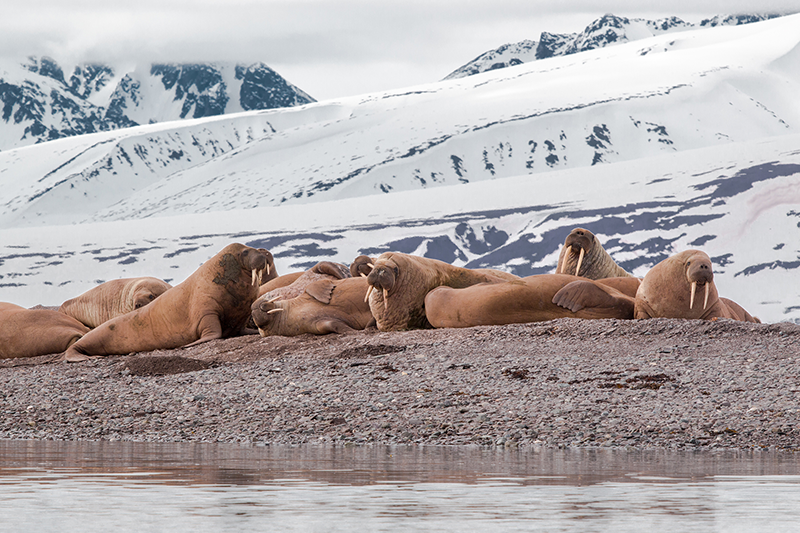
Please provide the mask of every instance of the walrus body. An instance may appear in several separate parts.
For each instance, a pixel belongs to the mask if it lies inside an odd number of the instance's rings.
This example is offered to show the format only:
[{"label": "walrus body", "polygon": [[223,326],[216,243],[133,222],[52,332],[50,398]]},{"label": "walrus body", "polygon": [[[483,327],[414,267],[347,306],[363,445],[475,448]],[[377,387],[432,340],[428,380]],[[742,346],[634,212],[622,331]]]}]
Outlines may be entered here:
[{"label": "walrus body", "polygon": [[101,324],[115,317],[132,311],[148,304],[171,287],[168,283],[153,277],[138,277],[112,280],[101,284],[75,298],[65,301],[58,310],[76,319],[90,328],[95,328]]},{"label": "walrus body", "polygon": [[66,351],[65,360],[79,361],[91,356],[109,355],[174,348],[239,334],[250,316],[250,307],[257,297],[259,284],[257,280],[267,272],[267,250],[258,250],[239,244],[231,244],[205,263],[182,283],[170,289],[150,304],[104,323],[79,340]]},{"label": "walrus body", "polygon": [[61,353],[88,332],[90,329],[77,320],[54,309],[27,309],[11,303],[0,302],[0,359],[5,359],[36,356]]},{"label": "walrus body", "polygon": [[490,269],[469,269],[453,266],[438,260],[405,254],[388,252],[381,255],[373,262],[374,267],[367,277],[368,282],[374,290],[370,290],[369,303],[372,314],[376,321],[378,329],[382,331],[395,331],[430,327],[425,312],[425,296],[433,289],[440,286],[462,288],[481,283],[494,283],[521,279],[512,274]]},{"label": "walrus body", "polygon": [[[613,278],[609,280],[593,281],[570,275],[560,274],[544,274],[526,277],[519,280],[500,283],[480,284],[460,289],[438,287],[429,292],[425,299],[425,310],[428,321],[436,328],[448,327],[452,328],[546,321],[559,318],[586,318],[591,319],[608,318],[633,319],[635,285],[629,281],[639,282],[636,278]],[[573,288],[573,297],[582,303],[572,310],[556,302],[556,295],[567,287]]]},{"label": "walrus body", "polygon": [[644,277],[635,297],[635,318],[643,319],[660,317],[669,318],[704,319],[724,318],[752,322],[761,322],[733,301],[719,297],[713,278],[713,269],[711,261],[707,254],[698,250],[687,250],[668,258],[654,266]]},{"label": "walrus body", "polygon": [[259,299],[263,298],[269,300],[279,296],[281,300],[291,299],[301,295],[304,291],[306,286],[318,280],[324,279],[331,280],[337,280],[351,277],[350,269],[344,265],[328,261],[322,261],[305,271],[285,275],[277,278],[268,284],[262,285],[259,291]]},{"label": "walrus body", "polygon": [[253,304],[252,309],[253,319],[262,336],[280,335],[291,336],[306,334],[344,333],[349,331],[365,329],[373,318],[365,298],[368,286],[367,280],[363,277],[338,280],[318,280],[306,286],[303,294],[291,299],[274,301],[260,299]]},{"label": "walrus body", "polygon": [[594,280],[617,277],[632,277],[632,275],[619,266],[610,256],[603,247],[595,235],[589,230],[582,228],[575,228],[566,238],[560,253],[556,273],[563,274],[570,274]]}]

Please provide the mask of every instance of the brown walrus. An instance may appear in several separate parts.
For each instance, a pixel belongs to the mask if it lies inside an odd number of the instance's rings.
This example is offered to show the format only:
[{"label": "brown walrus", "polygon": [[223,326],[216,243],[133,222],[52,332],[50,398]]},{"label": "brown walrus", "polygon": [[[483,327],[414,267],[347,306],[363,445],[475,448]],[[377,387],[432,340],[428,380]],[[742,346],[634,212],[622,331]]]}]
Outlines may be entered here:
[{"label": "brown walrus", "polygon": [[258,280],[267,272],[267,250],[251,248],[237,243],[229,245],[205,263],[182,283],[170,289],[150,304],[104,323],[83,337],[65,352],[66,361],[82,361],[88,357],[175,348],[239,334],[250,317],[250,307],[257,297],[259,285]]},{"label": "brown walrus", "polygon": [[369,257],[365,255],[360,255],[354,259],[350,266],[351,277],[367,277],[374,267],[375,259]]},{"label": "brown walrus", "polygon": [[605,250],[594,234],[589,230],[582,228],[574,228],[566,238],[560,253],[556,273],[565,274],[570,274],[596,280],[605,278],[620,277],[631,277],[633,276],[617,264]]},{"label": "brown walrus", "polygon": [[[425,299],[425,310],[428,321],[436,328],[448,327],[452,328],[546,321],[559,318],[582,318],[593,319],[608,318],[633,319],[634,299],[638,278],[613,278],[595,281],[564,274],[541,274],[503,283],[479,284],[464,288],[438,287],[429,292]],[[571,285],[582,303],[577,309],[571,310],[557,303],[555,297],[561,290]]]},{"label": "brown walrus", "polygon": [[641,319],[661,317],[666,318],[704,319],[725,318],[749,322],[761,322],[733,301],[719,297],[713,278],[713,268],[709,256],[700,250],[686,250],[664,260],[653,267],[645,276],[636,294],[634,317]]},{"label": "brown walrus", "polygon": [[60,311],[78,320],[90,328],[94,328],[110,319],[147,305],[171,287],[168,283],[153,277],[139,277],[112,280],[101,284],[75,298],[66,301],[59,307]]},{"label": "brown walrus", "polygon": [[351,277],[350,269],[344,265],[328,261],[321,261],[308,270],[289,274],[276,278],[269,283],[262,285],[259,291],[259,298],[274,299],[277,295],[282,299],[289,299],[294,298],[302,294],[307,285],[319,279],[337,280]]},{"label": "brown walrus", "polygon": [[339,333],[365,329],[373,319],[369,306],[365,298],[368,286],[367,280],[362,276],[333,281],[321,279],[307,285],[302,294],[294,298],[276,301],[259,299],[252,306],[252,317],[262,336],[278,335],[293,336],[307,333],[316,334]]},{"label": "brown walrus", "polygon": [[0,302],[0,359],[6,359],[24,357],[32,357],[63,352],[70,346],[90,330],[77,320],[54,309],[29,309],[10,303]]},{"label": "brown walrus", "polygon": [[371,312],[376,321],[378,329],[382,331],[394,331],[430,327],[425,314],[424,302],[426,294],[436,287],[443,286],[462,288],[481,283],[493,283],[521,279],[515,275],[492,269],[468,269],[454,266],[438,260],[405,254],[386,252],[377,258],[367,279],[371,287],[378,290],[369,289],[368,295]]}]

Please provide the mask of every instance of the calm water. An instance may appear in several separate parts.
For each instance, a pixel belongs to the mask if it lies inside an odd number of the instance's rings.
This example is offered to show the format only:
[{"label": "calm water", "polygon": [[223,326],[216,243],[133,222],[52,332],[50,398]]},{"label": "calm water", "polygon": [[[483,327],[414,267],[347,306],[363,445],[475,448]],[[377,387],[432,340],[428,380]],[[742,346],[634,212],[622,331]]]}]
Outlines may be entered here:
[{"label": "calm water", "polygon": [[762,453],[679,453],[665,452],[506,450],[453,447],[271,447],[225,445],[0,441],[0,531],[165,531],[178,532],[257,531],[619,531],[800,531],[800,457]]}]

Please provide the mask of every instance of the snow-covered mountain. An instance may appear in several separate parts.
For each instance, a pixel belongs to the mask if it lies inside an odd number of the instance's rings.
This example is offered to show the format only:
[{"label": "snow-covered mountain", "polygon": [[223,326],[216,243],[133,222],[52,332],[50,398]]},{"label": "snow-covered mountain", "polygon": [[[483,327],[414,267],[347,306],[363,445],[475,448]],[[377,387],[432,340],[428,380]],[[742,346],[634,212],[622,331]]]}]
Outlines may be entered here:
[{"label": "snow-covered mountain", "polygon": [[548,32],[542,32],[538,41],[526,40],[516,43],[510,43],[484,53],[446,76],[445,80],[460,78],[488,71],[517,65],[535,60],[578,53],[599,48],[647,38],[664,34],[706,27],[725,26],[732,26],[762,21],[777,16],[759,14],[718,16],[703,20],[698,24],[688,23],[675,16],[656,20],[623,17],[607,14],[588,25],[582,32],[569,34],[556,34]]},{"label": "snow-covered mountain", "polygon": [[231,240],[271,249],[281,273],[307,267],[322,259],[348,262],[361,253],[376,254],[389,250],[419,254],[470,267],[491,266],[523,275],[554,271],[562,239],[577,225],[593,230],[620,265],[640,276],[664,257],[686,248],[702,248],[713,258],[719,289],[765,321],[800,320],[800,132],[800,14],[747,25],[696,29],[529,63],[462,79],[296,107],[149,125],[58,140],[0,153],[0,261],[0,300],[26,305],[59,303],[106,279],[148,274],[179,282]]},{"label": "snow-covered mountain", "polygon": [[313,98],[291,84],[263,63],[247,65],[227,63],[201,64],[157,64],[129,69],[102,64],[77,64],[68,76],[55,60],[45,57],[32,57],[22,64],[0,65],[0,103],[2,110],[0,125],[0,151],[65,137],[118,129],[139,125],[202,117],[253,110],[295,106],[313,102]]}]

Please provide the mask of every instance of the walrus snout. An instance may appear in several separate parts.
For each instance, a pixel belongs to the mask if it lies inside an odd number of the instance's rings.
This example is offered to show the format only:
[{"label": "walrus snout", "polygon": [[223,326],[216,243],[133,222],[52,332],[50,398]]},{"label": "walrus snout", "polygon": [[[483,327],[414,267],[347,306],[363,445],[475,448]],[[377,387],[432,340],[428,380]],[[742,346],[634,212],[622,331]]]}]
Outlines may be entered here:
[{"label": "walrus snout", "polygon": [[385,303],[388,298],[389,294],[395,286],[398,271],[397,267],[391,267],[387,265],[376,265],[367,277],[367,281],[370,286],[367,293],[366,299],[369,299],[373,288],[376,289],[382,290]]},{"label": "walrus snout", "polygon": [[686,263],[686,275],[687,279],[690,284],[690,309],[693,308],[696,290],[698,285],[704,288],[704,302],[703,309],[706,309],[709,296],[709,292],[710,286],[713,281],[713,270],[711,262],[707,257],[695,257],[690,258]]},{"label": "walrus snout", "polygon": [[138,309],[147,305],[153,301],[157,296],[149,292],[145,294],[140,294],[136,295],[134,302],[134,309]]},{"label": "walrus snout", "polygon": [[284,311],[284,310],[273,303],[281,297],[277,297],[269,300],[263,299],[254,302],[251,307],[251,315],[255,324],[259,329],[263,329],[269,322],[274,314]]},{"label": "walrus snout", "polygon": [[374,267],[374,260],[366,255],[361,255],[354,259],[350,266],[350,270],[352,277],[367,277],[372,271]]}]

